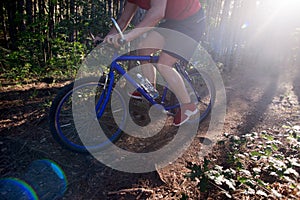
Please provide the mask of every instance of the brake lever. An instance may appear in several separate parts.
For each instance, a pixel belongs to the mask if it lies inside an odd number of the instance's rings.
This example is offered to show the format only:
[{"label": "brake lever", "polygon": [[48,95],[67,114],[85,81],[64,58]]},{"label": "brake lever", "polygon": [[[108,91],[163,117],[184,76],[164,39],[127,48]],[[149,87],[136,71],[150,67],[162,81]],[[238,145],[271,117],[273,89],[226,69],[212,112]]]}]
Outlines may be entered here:
[{"label": "brake lever", "polygon": [[[122,46],[126,44],[125,36],[124,35],[120,27],[114,18],[111,18],[112,21],[117,31],[120,35],[121,37],[118,41],[119,45]],[[101,44],[104,39],[100,39],[102,40],[97,40],[96,43],[93,44],[96,46],[98,45]],[[94,40],[95,40],[95,36],[90,32],[89,33],[90,37]]]},{"label": "brake lever", "polygon": [[124,35],[120,27],[117,22],[114,18],[111,18],[112,21],[114,26],[115,26],[115,27],[117,31],[120,35],[121,37],[118,41],[118,42],[121,46],[125,44],[126,42],[125,36]]},{"label": "brake lever", "polygon": [[120,35],[122,40],[126,41],[125,40],[125,38],[123,33],[121,29],[118,24],[114,18],[111,18],[112,21],[116,29]]},{"label": "brake lever", "polygon": [[94,41],[95,37],[92,32],[89,31],[90,38],[91,37]]},{"label": "brake lever", "polygon": [[[103,37],[102,39],[101,37],[99,41],[98,39],[96,42],[94,42],[94,46],[97,46],[103,42],[101,41],[104,41]],[[95,38],[96,38],[91,31],[90,33],[89,31],[89,34],[93,41],[96,41],[95,40]]]}]

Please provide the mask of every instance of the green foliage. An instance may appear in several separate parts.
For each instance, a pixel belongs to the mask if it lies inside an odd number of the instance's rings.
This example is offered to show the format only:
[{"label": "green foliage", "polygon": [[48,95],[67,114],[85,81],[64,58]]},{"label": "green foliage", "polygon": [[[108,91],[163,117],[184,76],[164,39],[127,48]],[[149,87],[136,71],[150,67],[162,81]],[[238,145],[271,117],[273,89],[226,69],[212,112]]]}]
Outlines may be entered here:
[{"label": "green foliage", "polygon": [[63,38],[65,37],[58,37],[56,38],[51,40],[50,43],[52,49],[53,55],[46,63],[48,68],[45,70],[54,76],[60,75],[59,76],[74,75],[83,58],[85,57],[85,53],[86,49],[84,45],[78,42],[68,42]]},{"label": "green foliage", "polygon": [[[33,32],[27,31],[22,33],[19,37],[17,50],[6,52],[3,59],[4,65],[1,72],[6,79],[25,82],[36,77],[51,76],[74,76],[74,73],[85,55],[86,50],[85,45],[78,42],[68,42],[66,35],[60,34],[56,37],[52,39],[48,39],[46,35],[40,34]],[[36,28],[34,25],[32,28]]]},{"label": "green foliage", "polygon": [[[54,78],[73,78],[78,68],[86,54],[93,48],[92,42],[89,33],[96,35],[100,34],[102,36],[106,35],[110,29],[111,23],[108,7],[108,2],[102,0],[74,1],[72,6],[70,2],[51,0],[52,6],[45,5],[45,10],[39,10],[31,16],[28,16],[24,9],[24,15],[19,15],[14,19],[14,23],[20,22],[24,22],[25,31],[21,31],[17,28],[14,33],[16,36],[14,40],[7,41],[9,45],[14,44],[14,49],[7,50],[1,46],[0,53],[0,78],[15,82],[27,82],[32,80],[50,76]],[[116,7],[114,4],[113,11],[113,15],[116,15]],[[8,27],[14,24],[7,24]],[[29,24],[29,18],[32,19]],[[38,4],[32,6],[39,6]]]},{"label": "green foliage", "polygon": [[190,163],[189,162],[187,168],[191,170],[191,172],[185,176],[188,178],[189,178],[194,181],[197,179],[199,180],[197,186],[201,192],[205,192],[207,189],[209,184],[208,181],[208,175],[206,174],[209,170],[208,163],[209,165],[209,159],[208,161],[205,157],[203,165],[201,166]]},{"label": "green foliage", "polygon": [[[236,191],[243,191],[243,195],[261,198],[295,198],[295,196],[289,196],[288,190],[300,189],[298,184],[300,178],[299,174],[300,170],[299,152],[300,148],[300,126],[287,125],[289,126],[283,126],[285,133],[276,136],[270,132],[266,131],[259,133],[254,132],[240,137],[232,135],[225,135],[229,140],[217,143],[228,150],[227,160],[223,164],[219,165],[205,159],[202,166],[192,164],[188,164],[187,168],[191,171],[186,177],[198,182],[197,186],[201,192],[208,192],[210,187],[219,190],[228,198],[232,198]],[[278,190],[279,186],[288,191]]]},{"label": "green foliage", "polygon": [[83,48],[81,44],[75,43],[71,44],[66,42],[57,52],[55,52],[56,55],[52,57],[47,61],[41,58],[43,54],[35,49],[32,53],[26,49],[20,49],[11,53],[6,56],[6,66],[3,70],[5,78],[12,80],[19,81],[25,81],[39,77],[55,75],[63,76],[64,75],[70,75],[74,74],[74,70],[76,70],[76,66],[79,64],[79,60],[83,57]]}]

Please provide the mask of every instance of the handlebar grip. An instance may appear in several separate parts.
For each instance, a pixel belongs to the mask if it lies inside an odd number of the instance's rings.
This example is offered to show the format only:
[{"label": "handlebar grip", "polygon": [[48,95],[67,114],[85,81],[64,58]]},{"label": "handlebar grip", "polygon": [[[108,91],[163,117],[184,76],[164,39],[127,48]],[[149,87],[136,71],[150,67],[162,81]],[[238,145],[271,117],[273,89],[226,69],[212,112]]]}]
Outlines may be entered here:
[{"label": "handlebar grip", "polygon": [[118,41],[119,45],[124,46],[122,45],[126,44],[126,40],[122,39],[119,39]]}]

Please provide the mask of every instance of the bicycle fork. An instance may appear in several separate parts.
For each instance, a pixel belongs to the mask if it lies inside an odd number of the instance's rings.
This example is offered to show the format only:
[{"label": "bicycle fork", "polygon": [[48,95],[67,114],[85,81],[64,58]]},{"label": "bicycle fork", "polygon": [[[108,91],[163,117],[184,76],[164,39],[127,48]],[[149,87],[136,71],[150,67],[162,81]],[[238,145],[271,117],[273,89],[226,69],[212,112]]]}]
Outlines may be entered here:
[{"label": "bicycle fork", "polygon": [[[99,100],[98,100],[96,105],[95,110],[97,114],[97,118],[100,119],[103,114],[106,107],[108,103],[110,98],[105,98],[108,96],[109,97],[111,94],[112,88],[113,90],[114,74],[112,73],[108,75],[105,75],[105,79],[103,85],[103,91],[100,96]],[[111,77],[110,79],[108,78]]]}]

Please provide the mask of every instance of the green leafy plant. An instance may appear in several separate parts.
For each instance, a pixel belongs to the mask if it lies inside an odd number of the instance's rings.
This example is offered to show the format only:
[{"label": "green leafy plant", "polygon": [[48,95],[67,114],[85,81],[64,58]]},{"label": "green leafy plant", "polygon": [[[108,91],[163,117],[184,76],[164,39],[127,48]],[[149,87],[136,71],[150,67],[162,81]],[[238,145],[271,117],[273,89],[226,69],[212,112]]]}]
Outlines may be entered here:
[{"label": "green leafy plant", "polygon": [[[218,142],[222,149],[226,149],[228,152],[227,159],[221,163],[217,164],[216,162],[208,161],[206,157],[202,166],[189,163],[187,167],[191,172],[185,177],[189,177],[192,181],[197,181],[197,186],[202,193],[207,192],[211,189],[218,190],[229,198],[233,198],[235,194],[239,193],[239,195],[250,196],[257,199],[264,198],[298,198],[294,195],[300,196],[300,187],[299,183],[300,177],[299,175],[300,171],[299,152],[300,148],[300,126],[287,125],[289,126],[283,126],[284,133],[275,135],[270,131],[262,131],[259,133],[255,132],[241,136],[230,135],[230,133],[224,136],[228,139]],[[285,192],[280,188],[285,188]],[[293,192],[297,189],[298,193]]]},{"label": "green leafy plant", "polygon": [[187,168],[191,170],[191,172],[190,173],[186,175],[186,177],[192,179],[190,180],[195,181],[197,180],[198,182],[197,186],[201,192],[205,192],[207,189],[209,184],[208,181],[208,177],[206,173],[207,171],[208,173],[209,169],[208,165],[210,161],[209,160],[205,158],[202,166],[196,165],[192,163],[188,163],[188,164]]}]

